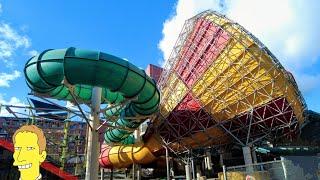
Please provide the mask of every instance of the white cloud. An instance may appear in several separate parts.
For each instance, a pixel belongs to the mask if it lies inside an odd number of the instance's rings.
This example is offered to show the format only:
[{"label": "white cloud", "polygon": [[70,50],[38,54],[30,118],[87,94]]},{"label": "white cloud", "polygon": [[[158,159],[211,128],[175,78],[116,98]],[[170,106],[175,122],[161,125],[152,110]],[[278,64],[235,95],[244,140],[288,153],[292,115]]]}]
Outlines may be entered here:
[{"label": "white cloud", "polygon": [[162,33],[163,35],[163,39],[159,42],[158,47],[162,50],[165,61],[166,60],[168,59],[176,41],[179,34],[186,20],[190,18],[200,12],[206,10],[211,7],[219,7],[219,1],[215,0],[211,1],[187,0],[179,0],[176,5],[176,10],[175,15],[171,17],[164,22]]},{"label": "white cloud", "polygon": [[263,1],[251,0],[247,0],[237,1],[227,0],[226,3],[227,8],[226,12],[227,16],[242,25],[257,37],[275,54],[285,67],[289,68],[289,70],[300,69],[312,66],[314,62],[315,57],[319,56],[320,44],[314,42],[320,42],[320,37],[318,31],[320,27],[320,22],[317,18],[317,15],[320,9],[320,3],[315,0],[311,0],[307,2],[300,0],[284,0],[280,1],[276,0]]},{"label": "white cloud", "polygon": [[30,52],[29,50],[27,55],[31,57],[39,55],[39,52],[35,50],[30,50]]},{"label": "white cloud", "polygon": [[[0,93],[0,104],[2,105],[6,105],[23,106],[27,106],[26,104],[16,97],[12,97],[8,100],[5,99],[5,95]],[[1,107],[0,117],[1,116],[14,116],[8,112],[5,107]],[[27,109],[21,108],[10,108],[13,112],[24,113],[24,114],[26,113],[25,110]],[[18,115],[19,117],[22,115]]]},{"label": "white cloud", "polygon": [[12,81],[20,77],[21,75],[21,73],[19,71],[15,70],[15,71],[9,74],[10,73],[0,73],[0,87],[10,87],[10,81]]},{"label": "white cloud", "polygon": [[31,46],[31,42],[29,38],[27,36],[19,34],[17,31],[12,28],[9,24],[3,22],[1,23],[0,24],[0,60],[2,60],[7,66],[11,66],[12,62],[11,58],[18,49],[25,49],[30,47]]},{"label": "white cloud", "polygon": [[[185,21],[195,15],[205,10],[210,9],[221,12],[231,19],[240,24],[264,43],[286,68],[293,73],[298,82],[300,88],[305,93],[315,89],[320,89],[320,72],[317,74],[308,75],[308,68],[313,68],[312,66],[316,63],[320,56],[320,37],[319,32],[320,26],[320,22],[317,15],[320,11],[320,3],[316,0],[309,0],[308,2],[301,0],[269,0],[267,1],[261,0],[179,0],[176,5],[175,14],[169,18],[164,23],[162,32],[163,36],[158,45],[163,54],[163,58],[167,60],[170,54]],[[161,61],[159,64],[163,64]]]}]

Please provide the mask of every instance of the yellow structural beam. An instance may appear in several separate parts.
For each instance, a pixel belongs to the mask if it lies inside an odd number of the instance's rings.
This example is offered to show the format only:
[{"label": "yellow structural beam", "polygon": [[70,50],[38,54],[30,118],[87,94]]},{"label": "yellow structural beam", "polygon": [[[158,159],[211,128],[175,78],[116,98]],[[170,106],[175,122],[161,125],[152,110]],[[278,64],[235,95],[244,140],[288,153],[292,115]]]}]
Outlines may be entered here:
[{"label": "yellow structural beam", "polygon": [[255,107],[259,106],[279,97],[285,97],[293,108],[296,116],[300,122],[303,120],[302,114],[303,106],[299,99],[296,88],[289,81],[286,74],[283,69],[278,68],[269,55],[259,48],[247,34],[241,31],[239,26],[230,24],[227,20],[223,21],[220,17],[211,16],[207,18],[213,20],[218,25],[222,25],[231,37],[228,43],[222,52],[213,62],[204,74],[195,84],[192,90],[193,94],[198,98],[207,111],[211,113],[218,120],[224,120],[232,118],[237,115]]},{"label": "yellow structural beam", "polygon": [[173,110],[186,94],[188,89],[187,88],[187,87],[181,79],[180,80],[174,71],[173,73],[171,73],[166,86],[162,89],[162,93],[161,102],[164,102],[160,108],[160,113],[165,117],[167,117],[172,110]]}]

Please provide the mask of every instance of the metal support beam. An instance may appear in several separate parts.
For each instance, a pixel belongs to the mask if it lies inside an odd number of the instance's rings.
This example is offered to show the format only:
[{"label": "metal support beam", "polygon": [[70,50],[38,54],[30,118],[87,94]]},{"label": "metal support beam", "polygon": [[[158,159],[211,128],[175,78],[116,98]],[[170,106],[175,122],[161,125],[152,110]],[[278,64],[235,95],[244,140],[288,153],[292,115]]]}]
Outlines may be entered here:
[{"label": "metal support beam", "polygon": [[136,163],[137,167],[137,174],[136,172],[137,176],[137,180],[141,180],[141,165],[137,164]]},{"label": "metal support beam", "polygon": [[211,155],[210,151],[206,151],[206,158],[205,156],[206,162],[206,167],[208,170],[212,170],[212,162]]},{"label": "metal support beam", "polygon": [[100,172],[101,176],[100,175],[100,180],[104,180],[104,169],[102,168],[100,168]]},{"label": "metal support beam", "polygon": [[61,169],[64,170],[64,168],[67,157],[66,157],[68,153],[68,147],[69,141],[68,134],[70,122],[69,116],[70,118],[70,112],[68,112],[67,119],[65,119],[64,124],[64,130],[63,128],[64,133],[62,145],[62,151],[61,155],[62,154],[60,158],[61,165]]},{"label": "metal support beam", "polygon": [[170,180],[170,173],[169,158],[169,154],[168,149],[165,145],[164,147],[166,152],[166,168],[167,176],[167,180]]},{"label": "metal support beam", "polygon": [[189,161],[188,161],[185,166],[186,176],[186,180],[191,180],[191,174],[190,169],[190,165]]},{"label": "metal support beam", "polygon": [[137,164],[133,163],[132,168],[132,180],[135,180],[135,175],[136,177],[135,173],[136,165]]},{"label": "metal support beam", "polygon": [[19,118],[14,111],[12,111],[10,107],[6,106],[6,110],[11,114],[15,116],[17,118]]},{"label": "metal support beam", "polygon": [[195,158],[191,157],[191,161],[192,175],[192,179],[196,180],[194,179],[196,179],[195,167],[194,163],[194,159]]},{"label": "metal support beam", "polygon": [[227,180],[227,176],[226,169],[225,165],[222,166],[223,170],[223,179],[226,180]]},{"label": "metal support beam", "polygon": [[257,161],[257,157],[256,152],[254,146],[252,149],[252,153],[253,163],[256,163],[254,164],[259,163]]},{"label": "metal support beam", "polygon": [[253,115],[253,109],[251,109],[250,113],[250,117],[249,126],[247,134],[246,144],[250,143],[249,142],[250,135],[252,123]]},{"label": "metal support beam", "polygon": [[242,147],[244,159],[245,165],[247,166],[246,169],[247,173],[251,173],[253,172],[252,159],[251,152],[251,148],[248,146],[244,146],[246,147]]},{"label": "metal support beam", "polygon": [[110,180],[113,180],[114,175],[114,171],[113,167],[110,171]]},{"label": "metal support beam", "polygon": [[245,146],[245,144],[240,140],[231,132],[221,124],[220,123],[220,127],[221,127],[229,134],[237,141],[243,146]]},{"label": "metal support beam", "polygon": [[[80,105],[77,100],[74,94],[73,95],[73,91],[69,89],[71,95],[73,100],[80,111],[84,119],[85,119],[91,130],[89,131],[93,131],[97,128],[92,129],[93,127],[91,123],[90,122],[90,121],[85,114],[80,106]],[[91,110],[94,106],[94,101],[93,103],[94,96],[93,96],[95,92],[94,93],[94,88],[98,88],[99,87],[94,87],[92,91],[92,105]],[[99,111],[96,112],[98,113],[100,112],[101,96],[101,91],[100,94],[99,107]],[[101,123],[99,122],[97,125],[98,125]]]},{"label": "metal support beam", "polygon": [[91,119],[90,124],[92,128],[89,128],[87,137],[88,137],[87,151],[86,166],[86,180],[94,180],[98,179],[98,170],[99,166],[98,162],[99,148],[99,135],[96,129],[98,126],[100,122],[99,118],[100,114],[100,110],[101,98],[102,89],[99,87],[94,87],[92,91],[92,96],[91,103],[92,101],[91,114]]},{"label": "metal support beam", "polygon": [[220,153],[219,156],[219,161],[221,166],[225,165],[224,164],[224,158],[223,154]]}]

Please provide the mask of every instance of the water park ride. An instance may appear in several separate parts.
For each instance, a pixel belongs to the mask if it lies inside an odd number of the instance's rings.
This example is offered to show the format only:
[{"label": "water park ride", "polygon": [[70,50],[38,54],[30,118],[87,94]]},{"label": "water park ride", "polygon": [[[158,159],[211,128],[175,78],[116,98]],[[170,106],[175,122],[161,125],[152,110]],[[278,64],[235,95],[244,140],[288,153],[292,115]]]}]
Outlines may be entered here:
[{"label": "water park ride", "polygon": [[210,11],[205,11],[186,21],[169,59],[165,63],[163,72],[158,84],[161,94],[159,122],[159,133],[167,145],[179,151],[219,144],[224,144],[236,141],[243,146],[268,138],[276,138],[280,137],[295,138],[304,119],[303,112],[307,107],[291,73],[286,70],[272,53],[253,35],[237,23],[216,12]]},{"label": "water park ride", "polygon": [[[306,106],[293,76],[285,69],[271,52],[255,37],[241,26],[217,12],[206,11],[186,21],[170,57],[166,62],[158,85],[142,70],[123,59],[101,52],[74,48],[47,50],[32,58],[27,62],[24,70],[27,83],[31,90],[37,95],[62,100],[75,101],[76,98],[79,103],[89,103],[92,96],[93,87],[102,87],[102,93],[101,103],[108,105],[104,112],[107,117],[117,117],[116,120],[107,122],[107,126],[114,127],[106,130],[104,138],[111,146],[102,146],[100,158],[100,165],[106,167],[127,167],[133,163],[142,164],[148,164],[156,158],[155,152],[159,151],[162,147],[162,142],[173,151],[181,151],[221,144],[236,142],[244,146],[268,138],[295,138],[300,124],[304,121],[303,112]],[[152,135],[143,142],[134,143],[131,133],[147,118],[152,119],[154,131],[146,132]]]},{"label": "water park ride", "polygon": [[270,138],[296,138],[299,127],[304,121],[303,111],[307,108],[303,98],[291,73],[286,70],[272,53],[258,39],[239,24],[216,12],[210,11],[205,11],[186,21],[169,59],[165,63],[163,72],[158,84],[161,94],[159,122],[159,134],[167,145],[178,151],[233,142],[239,143],[243,146]]}]

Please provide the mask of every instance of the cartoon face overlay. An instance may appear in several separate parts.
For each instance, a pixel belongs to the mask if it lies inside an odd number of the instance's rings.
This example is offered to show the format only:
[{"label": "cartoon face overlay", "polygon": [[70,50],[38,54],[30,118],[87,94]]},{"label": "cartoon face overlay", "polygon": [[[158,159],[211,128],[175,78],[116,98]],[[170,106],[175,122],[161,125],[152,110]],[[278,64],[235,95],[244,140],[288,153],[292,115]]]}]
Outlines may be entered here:
[{"label": "cartoon face overlay", "polygon": [[14,152],[13,156],[14,160],[13,166],[18,166],[18,168],[20,172],[20,179],[24,180],[25,179],[31,180],[33,179],[37,179],[40,175],[40,167],[41,163],[45,161],[46,155],[46,151],[41,149],[38,142],[39,142],[39,138],[37,134],[33,132],[27,131],[19,131],[21,132],[16,133],[14,137]]}]

